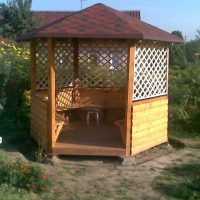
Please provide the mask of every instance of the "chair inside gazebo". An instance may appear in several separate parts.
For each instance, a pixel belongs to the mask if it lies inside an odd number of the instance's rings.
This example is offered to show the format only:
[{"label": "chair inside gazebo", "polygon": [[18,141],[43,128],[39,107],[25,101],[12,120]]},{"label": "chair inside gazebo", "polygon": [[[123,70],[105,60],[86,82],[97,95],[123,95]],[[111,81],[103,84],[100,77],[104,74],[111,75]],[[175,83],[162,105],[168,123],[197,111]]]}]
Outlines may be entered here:
[{"label": "chair inside gazebo", "polygon": [[[77,50],[78,56],[76,53],[74,44],[66,41],[57,41],[54,46],[56,81],[55,95],[56,113],[56,142],[54,146],[54,154],[58,148],[58,153],[62,155],[62,150],[66,155],[66,149],[73,152],[77,149],[76,154],[83,149],[86,154],[100,150],[104,156],[106,151],[108,156],[110,151],[112,151],[111,156],[115,150],[117,155],[124,155],[125,149],[124,126],[125,120],[126,92],[127,80],[128,60],[129,50],[127,45],[119,44],[94,44],[80,43]],[[48,94],[47,59],[47,49],[45,43],[40,42],[36,46],[36,75],[37,95],[47,99]]]}]

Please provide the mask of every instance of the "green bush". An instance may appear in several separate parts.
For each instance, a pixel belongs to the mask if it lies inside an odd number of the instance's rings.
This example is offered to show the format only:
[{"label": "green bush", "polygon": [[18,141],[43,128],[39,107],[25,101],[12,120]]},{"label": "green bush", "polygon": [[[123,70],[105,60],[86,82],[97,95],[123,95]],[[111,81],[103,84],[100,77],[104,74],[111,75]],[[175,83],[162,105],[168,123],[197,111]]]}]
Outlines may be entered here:
[{"label": "green bush", "polygon": [[192,64],[184,69],[170,69],[169,78],[169,101],[170,99],[169,116],[170,122],[175,124],[180,122],[183,123],[188,130],[193,131],[200,131],[200,122],[199,124],[200,118],[200,63],[195,63],[197,64]]},{"label": "green bush", "polygon": [[13,44],[5,44],[4,42],[0,42],[1,47],[0,50],[0,104],[4,107],[3,112],[0,113],[0,128],[1,136],[7,137],[6,138],[9,143],[10,140],[14,141],[17,145],[19,140],[22,144],[28,136],[30,127],[29,128],[30,121],[29,117],[30,109],[30,83],[29,60],[29,51],[27,47],[20,47]]},{"label": "green bush", "polygon": [[26,99],[24,95],[25,91],[31,90],[30,89],[30,84],[29,61],[29,52],[27,48],[19,47],[15,46],[17,45],[12,45],[3,43],[2,45],[3,45],[0,49],[0,77],[3,77],[1,81],[0,82],[1,91],[1,95],[0,97],[4,107],[4,113],[6,113],[7,114],[9,118],[13,119],[15,121],[20,120],[24,120],[25,117],[29,109],[29,106],[27,106]]},{"label": "green bush", "polygon": [[12,162],[2,159],[0,159],[0,184],[5,184],[10,185],[13,187],[23,189],[34,192],[39,193],[43,192],[49,189],[50,185],[50,183],[46,176],[44,175],[43,171],[39,167],[24,163],[20,161]]}]

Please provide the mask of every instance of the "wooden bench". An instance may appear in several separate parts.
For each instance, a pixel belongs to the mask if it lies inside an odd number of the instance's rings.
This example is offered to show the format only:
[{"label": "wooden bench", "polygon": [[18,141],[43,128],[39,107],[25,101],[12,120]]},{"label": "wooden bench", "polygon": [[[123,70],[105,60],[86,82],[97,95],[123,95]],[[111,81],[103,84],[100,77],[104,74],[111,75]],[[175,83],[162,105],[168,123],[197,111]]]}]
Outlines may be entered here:
[{"label": "wooden bench", "polygon": [[121,135],[123,140],[124,145],[125,143],[125,132],[124,134],[125,128],[125,120],[123,119],[121,120],[115,121],[114,124],[120,128]]}]

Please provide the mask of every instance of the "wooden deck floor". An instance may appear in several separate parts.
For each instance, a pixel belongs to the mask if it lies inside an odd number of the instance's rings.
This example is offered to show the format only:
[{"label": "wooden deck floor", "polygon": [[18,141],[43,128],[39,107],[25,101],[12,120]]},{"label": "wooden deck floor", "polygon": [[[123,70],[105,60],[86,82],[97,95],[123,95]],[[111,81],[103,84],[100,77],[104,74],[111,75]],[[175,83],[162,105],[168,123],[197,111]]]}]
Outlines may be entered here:
[{"label": "wooden deck floor", "polygon": [[123,144],[120,129],[116,126],[112,124],[104,124],[99,127],[95,125],[88,127],[83,123],[79,122],[75,122],[65,125],[62,130],[55,145],[53,149],[53,154],[74,155],[88,155],[111,156],[125,156],[125,148]]}]

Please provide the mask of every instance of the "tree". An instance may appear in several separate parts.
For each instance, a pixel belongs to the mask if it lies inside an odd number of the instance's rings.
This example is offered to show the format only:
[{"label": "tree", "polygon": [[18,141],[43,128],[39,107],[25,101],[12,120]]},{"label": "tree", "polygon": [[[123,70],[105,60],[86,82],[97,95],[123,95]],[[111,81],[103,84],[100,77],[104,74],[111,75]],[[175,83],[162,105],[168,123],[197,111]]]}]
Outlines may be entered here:
[{"label": "tree", "polygon": [[186,56],[188,61],[193,63],[195,62],[199,62],[200,60],[200,39],[196,39],[186,43],[185,50],[186,48]]},{"label": "tree", "polygon": [[39,25],[38,22],[37,22],[32,19],[32,15],[31,8],[32,0],[7,0],[7,2],[5,3],[0,3],[0,13],[1,17],[0,22],[1,32],[2,36],[13,39],[20,35],[24,34],[25,32],[30,31],[37,27]]},{"label": "tree", "polygon": [[200,40],[200,29],[197,29],[197,33],[196,38],[198,40]]},{"label": "tree", "polygon": [[[173,66],[179,66],[180,68],[184,68],[186,64],[185,49],[185,48],[184,44],[181,44],[177,45],[172,45],[170,48],[170,65]],[[183,39],[183,36],[181,31],[173,31],[172,34],[177,36]]]}]

